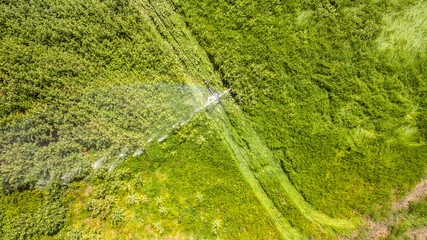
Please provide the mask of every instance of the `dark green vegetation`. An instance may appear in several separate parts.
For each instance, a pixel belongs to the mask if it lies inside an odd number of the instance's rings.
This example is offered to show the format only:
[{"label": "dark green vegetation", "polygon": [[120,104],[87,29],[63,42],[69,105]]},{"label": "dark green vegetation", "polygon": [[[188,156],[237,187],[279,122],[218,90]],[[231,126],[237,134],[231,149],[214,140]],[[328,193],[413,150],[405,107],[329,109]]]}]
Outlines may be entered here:
[{"label": "dark green vegetation", "polygon": [[78,1],[45,1],[2,1],[0,8],[0,36],[2,40],[0,44],[1,80],[1,102],[0,115],[2,122],[11,120],[20,113],[24,113],[43,104],[64,100],[71,95],[88,88],[98,88],[109,84],[144,80],[165,79],[165,75],[173,77],[173,81],[180,82],[182,76],[172,55],[168,54],[161,38],[152,26],[144,23],[146,17],[134,1],[92,1],[88,0]]},{"label": "dark green vegetation", "polygon": [[140,153],[145,149],[150,138],[155,141],[169,133],[174,125],[182,123],[194,114],[194,109],[200,104],[193,92],[203,93],[200,89],[174,84],[149,84],[133,84],[104,88],[87,92],[82,95],[77,95],[43,109],[29,117],[9,124],[0,128],[2,135],[0,136],[1,150],[0,160],[4,165],[0,171],[0,191],[5,192],[41,185],[51,180],[62,180],[67,182],[84,177],[87,173],[89,166],[96,161],[97,166],[105,165],[114,166],[118,162],[122,161],[126,156]]},{"label": "dark green vegetation", "polygon": [[[112,239],[165,237],[250,239],[305,238],[325,239],[349,234],[363,224],[360,219],[367,214],[378,220],[389,217],[392,202],[406,193],[417,181],[426,176],[427,96],[426,36],[427,2],[414,0],[398,1],[274,1],[210,1],[190,0],[153,1],[44,0],[40,1],[2,1],[0,5],[0,96],[1,100],[0,173],[1,189],[0,236],[7,239],[39,238],[76,239]],[[399,237],[411,229],[423,227],[425,208],[425,200],[412,205],[402,224],[394,228],[390,237]],[[202,80],[208,79],[215,89],[232,87],[233,97],[194,115],[194,110],[202,106],[207,97]]]},{"label": "dark green vegetation", "polygon": [[34,235],[51,235],[55,234],[62,229],[66,220],[66,209],[57,199],[58,188],[55,188],[53,185],[46,188],[44,193],[37,191],[15,192],[6,196],[4,195],[0,196],[1,207],[0,208],[1,230],[2,237],[5,239],[23,239],[28,238]]}]

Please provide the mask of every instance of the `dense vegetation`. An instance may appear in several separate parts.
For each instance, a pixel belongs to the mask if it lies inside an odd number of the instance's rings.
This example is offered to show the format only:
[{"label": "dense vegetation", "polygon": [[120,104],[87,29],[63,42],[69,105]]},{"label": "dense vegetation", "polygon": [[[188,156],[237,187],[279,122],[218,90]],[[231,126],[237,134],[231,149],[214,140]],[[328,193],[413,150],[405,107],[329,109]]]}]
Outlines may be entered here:
[{"label": "dense vegetation", "polygon": [[[96,168],[102,165],[108,165],[112,168],[119,162],[129,155],[139,155],[146,148],[149,140],[156,141],[165,136],[174,128],[178,126],[191,117],[195,109],[203,103],[196,101],[203,95],[203,91],[193,87],[171,84],[147,84],[131,84],[89,91],[85,94],[72,97],[60,104],[55,104],[43,109],[29,117],[0,128],[2,133],[0,137],[1,149],[0,161],[5,165],[0,171],[0,191],[5,192],[41,185],[53,179],[61,179],[67,182],[83,177],[92,163],[96,161]],[[194,93],[198,92],[201,96]]]},{"label": "dense vegetation", "polygon": [[164,54],[168,51],[164,45],[158,33],[149,25],[144,23],[145,17],[135,2],[123,0],[117,1],[92,1],[88,0],[78,1],[2,1],[0,7],[1,41],[0,45],[1,77],[1,104],[0,115],[3,121],[11,119],[17,114],[25,112],[37,107],[42,104],[66,99],[70,95],[86,88],[94,88],[113,83],[122,82],[131,82],[136,80],[161,78],[165,75],[173,76],[175,81],[180,81],[178,77],[183,75],[178,71],[176,62],[172,54]]},{"label": "dense vegetation", "polygon": [[[41,222],[32,221],[43,203],[55,204],[59,201],[67,210],[67,225],[53,238],[60,239],[124,239],[130,236],[137,238],[153,238],[163,236],[178,236],[182,238],[214,238],[218,236],[222,238],[253,239],[265,237],[275,239],[278,235],[273,223],[255,198],[230,157],[221,141],[221,132],[212,123],[213,119],[206,116],[201,116],[180,128],[179,134],[172,136],[163,142],[154,144],[142,155],[127,162],[116,170],[109,172],[107,166],[100,167],[83,181],[69,184],[65,190],[60,184],[53,183],[41,193],[28,191],[22,194],[17,193],[1,196],[1,206],[11,206],[11,209],[2,209],[4,214],[3,228],[4,236],[10,239],[19,239],[26,236],[41,238],[47,235],[37,230],[43,227]],[[54,212],[50,216],[52,223],[62,223],[63,218],[56,217]],[[16,216],[29,225],[17,225],[14,220]],[[206,155],[211,151],[224,153],[219,155]]]},{"label": "dense vegetation", "polygon": [[[387,1],[264,1],[211,2],[191,1],[175,1],[180,11],[221,74],[224,82],[234,90],[236,100],[249,116],[258,132],[279,160],[292,181],[310,203],[328,214],[350,216],[356,213],[367,213],[377,216],[387,212],[387,204],[377,205],[389,201],[394,189],[404,190],[413,185],[420,177],[425,176],[426,152],[425,142],[426,124],[426,57],[425,52],[426,36],[403,36],[393,24],[398,24],[388,18],[393,18],[397,21],[407,21],[411,17],[425,23],[425,2],[413,6],[410,1],[395,3]],[[426,27],[406,24],[407,29],[421,27],[411,31],[420,32],[425,31]],[[411,46],[408,51],[404,44]],[[393,13],[401,9],[403,13]],[[381,17],[387,15],[386,21]]]},{"label": "dense vegetation", "polygon": [[[377,221],[390,216],[391,203],[406,193],[417,181],[426,176],[427,98],[427,35],[427,1],[417,0],[393,1],[296,0],[290,1],[263,0],[209,1],[101,0],[19,1],[0,2],[0,237],[7,239],[130,239],[166,237],[195,238],[253,239],[302,238],[327,239],[350,234],[358,227],[363,227],[363,218],[368,215]],[[407,231],[425,227],[425,199],[412,204],[403,221],[392,228],[390,238],[404,237]],[[202,83],[206,78],[216,90],[227,87],[233,88],[232,97],[196,113],[207,101],[208,92]]]}]

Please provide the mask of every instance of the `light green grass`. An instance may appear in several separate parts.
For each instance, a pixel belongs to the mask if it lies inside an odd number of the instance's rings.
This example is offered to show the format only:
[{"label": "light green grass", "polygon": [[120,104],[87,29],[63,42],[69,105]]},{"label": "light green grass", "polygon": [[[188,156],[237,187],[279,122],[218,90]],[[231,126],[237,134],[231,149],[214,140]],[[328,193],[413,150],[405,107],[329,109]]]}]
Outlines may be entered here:
[{"label": "light green grass", "polygon": [[[272,216],[285,239],[298,239],[304,236],[301,231],[311,234],[317,238],[324,237],[333,237],[332,230],[342,234],[350,232],[355,228],[356,218],[353,222],[343,219],[334,219],[316,210],[308,203],[303,198],[291,183],[281,167],[279,162],[275,159],[271,151],[256,134],[254,130],[243,114],[231,100],[224,103],[225,108],[218,111],[220,113],[215,117],[222,120],[218,124],[223,125],[225,141],[236,160],[236,163],[253,189],[254,192]],[[289,208],[295,208],[294,215],[289,215],[290,211]],[[303,229],[299,226],[305,224]],[[297,220],[300,216],[302,219]]]},{"label": "light green grass", "polygon": [[384,24],[383,30],[377,41],[378,47],[381,51],[388,52],[395,58],[398,55],[408,55],[409,58],[414,58],[418,57],[425,58],[427,57],[427,1],[419,1],[418,3],[404,8],[403,12],[392,12],[384,16],[383,20]]}]

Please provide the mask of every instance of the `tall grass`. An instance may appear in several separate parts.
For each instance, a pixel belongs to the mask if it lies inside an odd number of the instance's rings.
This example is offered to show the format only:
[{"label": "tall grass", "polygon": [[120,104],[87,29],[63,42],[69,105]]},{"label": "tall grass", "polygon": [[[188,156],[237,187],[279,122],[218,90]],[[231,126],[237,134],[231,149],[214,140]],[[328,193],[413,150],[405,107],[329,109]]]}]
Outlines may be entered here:
[{"label": "tall grass", "polygon": [[405,7],[403,11],[399,12],[392,12],[384,16],[383,20],[384,24],[382,33],[377,40],[378,48],[382,51],[390,52],[389,53],[393,59],[400,55],[407,55],[408,58],[413,58],[420,57],[425,59],[427,55],[427,2],[423,1],[419,1],[419,3]]},{"label": "tall grass", "polygon": [[[399,41],[410,49],[423,51],[424,14],[425,2],[418,1],[418,5],[412,6],[416,1],[299,1],[259,1],[246,5],[245,1],[230,2],[220,1],[201,4],[195,1],[174,1],[178,11],[182,12],[189,26],[210,55],[222,77],[223,82],[233,88],[236,101],[243,110],[257,133],[273,153],[274,159],[280,162],[290,181],[306,200],[319,210],[333,216],[350,217],[367,213],[381,218],[387,215],[393,191],[398,188],[400,195],[425,174],[425,138],[426,76],[425,59],[419,54],[413,57],[411,52],[402,53],[396,61],[378,50],[378,41],[391,41],[390,47],[406,30],[397,27],[412,24],[413,37]],[[404,16],[399,20],[385,24],[389,16]],[[395,34],[393,38],[381,37],[388,29]],[[416,117],[407,119],[408,114]],[[282,211],[292,213],[292,209]]]}]

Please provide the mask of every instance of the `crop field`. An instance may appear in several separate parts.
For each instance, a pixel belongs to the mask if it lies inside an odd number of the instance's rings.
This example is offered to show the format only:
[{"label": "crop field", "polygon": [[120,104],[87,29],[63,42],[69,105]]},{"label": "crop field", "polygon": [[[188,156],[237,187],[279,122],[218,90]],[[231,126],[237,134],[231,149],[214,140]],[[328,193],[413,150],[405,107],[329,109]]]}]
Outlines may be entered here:
[{"label": "crop field", "polygon": [[[382,0],[291,0],[227,1],[185,0],[73,0],[0,1],[0,239],[344,239],[400,239],[422,237],[426,230],[426,188],[420,182],[427,178],[427,0],[386,1]],[[219,100],[209,92],[209,85],[215,92],[231,90]]]}]

